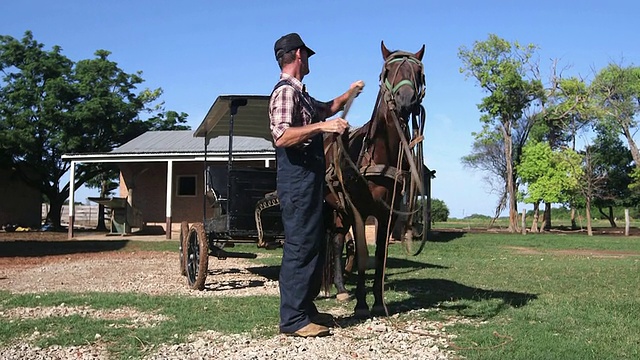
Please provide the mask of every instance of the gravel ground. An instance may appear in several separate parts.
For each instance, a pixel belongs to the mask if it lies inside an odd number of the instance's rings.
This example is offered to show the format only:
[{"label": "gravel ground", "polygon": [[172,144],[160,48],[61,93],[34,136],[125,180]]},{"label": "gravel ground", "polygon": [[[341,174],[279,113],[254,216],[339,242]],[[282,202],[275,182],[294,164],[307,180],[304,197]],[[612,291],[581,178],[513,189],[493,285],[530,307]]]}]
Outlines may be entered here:
[{"label": "gravel ground", "polygon": [[[178,273],[178,255],[173,252],[98,252],[31,257],[0,257],[0,289],[16,293],[32,293],[56,291],[82,292],[89,291],[146,293],[151,295],[170,294],[204,297],[217,296],[278,295],[278,285],[272,273],[265,277],[256,265],[242,259],[210,260],[209,268],[210,274],[204,291],[192,291],[187,288],[185,278]],[[315,339],[296,338],[279,335],[269,338],[256,338],[246,334],[228,336],[211,331],[192,335],[187,343],[159,345],[148,349],[146,359],[389,359],[446,359],[456,356],[450,347],[453,336],[446,333],[449,323],[435,322],[400,322],[394,317],[381,319],[377,318],[358,323],[347,324],[332,330],[332,336]],[[0,347],[0,359],[110,359],[100,335],[95,334],[95,342],[82,346],[66,347],[54,346],[43,349],[33,345],[36,340],[48,335],[35,330],[30,336]],[[143,313],[130,307],[111,311],[97,310],[90,307],[72,307],[61,304],[55,307],[4,309],[0,303],[0,318],[11,321],[35,317],[53,317],[75,315],[105,319],[118,319],[129,318],[131,326],[152,326],[166,319],[161,314]],[[340,313],[340,307],[333,315],[345,318],[350,314]],[[451,319],[452,323],[463,319]]]},{"label": "gravel ground", "polygon": [[[252,359],[257,360],[296,359],[448,359],[453,353],[449,348],[450,341],[455,337],[446,333],[446,325],[464,320],[453,319],[448,323],[417,321],[399,323],[395,317],[383,319],[372,319],[345,327],[332,329],[332,336],[313,339],[296,338],[279,335],[269,338],[256,338],[246,334],[226,335],[212,331],[190,335],[188,343],[174,344],[162,344],[147,349],[146,360],[176,359]],[[35,330],[31,335],[0,349],[0,358],[5,359],[31,359],[35,360],[56,359],[109,359],[109,355],[101,341],[100,333],[95,335],[95,342],[89,345],[68,347],[54,346],[47,348],[40,348],[32,344],[35,340],[48,335]],[[126,308],[109,311],[105,310],[96,310],[89,307],[69,307],[62,304],[54,307],[16,308],[0,312],[0,317],[14,321],[27,318],[77,315],[103,319],[130,319],[134,320],[130,326],[139,327],[152,326],[167,319],[162,315],[142,312],[131,308]]]}]

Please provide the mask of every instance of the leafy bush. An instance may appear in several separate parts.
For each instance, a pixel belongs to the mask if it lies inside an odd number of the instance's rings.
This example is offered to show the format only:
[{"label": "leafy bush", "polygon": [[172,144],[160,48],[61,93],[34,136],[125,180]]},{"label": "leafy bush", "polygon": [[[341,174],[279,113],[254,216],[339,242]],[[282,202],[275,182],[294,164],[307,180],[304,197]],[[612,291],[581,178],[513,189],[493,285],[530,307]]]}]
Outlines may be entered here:
[{"label": "leafy bush", "polygon": [[480,214],[474,213],[474,214],[467,216],[463,219],[474,220],[491,220],[492,218],[491,216]]},{"label": "leafy bush", "polygon": [[[569,220],[571,217],[571,208],[564,206],[552,207],[551,213],[552,219],[563,220]],[[613,208],[613,214],[616,219],[624,219],[624,213],[625,207],[617,206]],[[604,220],[606,217],[602,215],[597,207],[592,206],[591,210],[591,214],[594,219]],[[631,219],[635,219],[640,217],[640,209],[637,207],[630,207],[629,210]],[[584,216],[586,210],[582,207],[576,208],[577,214]],[[542,217],[544,213],[544,204],[541,204],[540,209],[540,217]],[[526,215],[528,218],[533,217],[533,210],[528,210]],[[603,208],[604,213],[608,215],[608,208]]]},{"label": "leafy bush", "polygon": [[449,216],[450,212],[446,204],[441,200],[433,198],[431,201],[431,214],[432,222],[446,222]]}]

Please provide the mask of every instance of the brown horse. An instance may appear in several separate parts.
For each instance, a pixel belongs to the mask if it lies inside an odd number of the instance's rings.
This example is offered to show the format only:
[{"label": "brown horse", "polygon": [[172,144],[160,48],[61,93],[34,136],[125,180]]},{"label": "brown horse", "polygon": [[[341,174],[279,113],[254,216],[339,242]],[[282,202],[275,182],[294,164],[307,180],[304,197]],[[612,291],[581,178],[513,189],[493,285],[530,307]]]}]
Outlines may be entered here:
[{"label": "brown horse", "polygon": [[[356,317],[367,317],[371,315],[389,315],[383,295],[388,242],[390,231],[394,226],[399,214],[408,216],[403,231],[404,236],[415,237],[415,233],[427,231],[425,227],[418,229],[412,228],[416,199],[423,195],[422,134],[424,122],[424,109],[421,104],[426,87],[422,62],[425,46],[415,53],[400,51],[389,51],[382,41],[381,48],[384,64],[380,78],[380,87],[371,120],[362,127],[340,137],[336,141],[328,135],[325,139],[328,193],[325,200],[333,210],[333,222],[329,225],[331,237],[325,267],[325,290],[330,287],[326,281],[333,281],[338,291],[338,298],[347,294],[343,278],[342,251],[350,228],[353,232],[358,270],[355,313]],[[365,277],[368,255],[365,237],[365,220],[370,217],[376,218],[375,277],[373,286],[374,302],[371,312],[366,302]],[[346,268],[352,267],[353,261],[347,261]]]}]

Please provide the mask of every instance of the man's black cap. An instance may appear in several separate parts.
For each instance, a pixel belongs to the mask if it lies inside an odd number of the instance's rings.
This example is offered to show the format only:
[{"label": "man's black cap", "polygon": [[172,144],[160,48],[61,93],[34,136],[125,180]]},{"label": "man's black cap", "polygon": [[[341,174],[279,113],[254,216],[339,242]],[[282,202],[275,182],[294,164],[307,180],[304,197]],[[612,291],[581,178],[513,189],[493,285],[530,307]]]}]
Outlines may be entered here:
[{"label": "man's black cap", "polygon": [[275,55],[277,60],[281,57],[286,53],[292,50],[300,48],[305,48],[309,57],[315,54],[315,52],[305,45],[300,36],[296,33],[291,33],[281,37],[275,42],[274,49]]}]

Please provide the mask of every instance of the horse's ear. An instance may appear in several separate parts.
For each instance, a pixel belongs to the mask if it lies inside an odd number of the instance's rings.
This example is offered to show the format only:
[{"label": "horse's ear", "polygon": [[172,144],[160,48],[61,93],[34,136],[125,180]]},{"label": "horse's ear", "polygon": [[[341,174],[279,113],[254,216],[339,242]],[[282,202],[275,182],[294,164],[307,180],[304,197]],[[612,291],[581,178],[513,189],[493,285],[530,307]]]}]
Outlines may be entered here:
[{"label": "horse's ear", "polygon": [[418,60],[422,61],[422,60],[424,53],[425,49],[425,45],[423,44],[420,50],[416,53],[415,52],[415,56]]},{"label": "horse's ear", "polygon": [[391,53],[384,44],[384,41],[381,41],[381,48],[383,59],[385,60],[389,57]]}]

